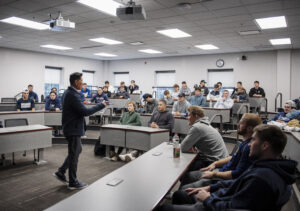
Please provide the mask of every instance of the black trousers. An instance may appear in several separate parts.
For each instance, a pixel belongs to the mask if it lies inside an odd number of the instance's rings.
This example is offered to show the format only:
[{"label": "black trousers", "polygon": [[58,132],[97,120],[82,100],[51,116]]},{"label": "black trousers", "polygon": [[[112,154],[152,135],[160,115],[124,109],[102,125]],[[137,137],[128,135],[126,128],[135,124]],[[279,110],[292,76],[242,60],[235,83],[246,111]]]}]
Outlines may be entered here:
[{"label": "black trousers", "polygon": [[75,184],[77,181],[77,169],[79,154],[81,153],[82,149],[81,137],[79,136],[69,136],[71,137],[66,137],[66,138],[68,142],[68,155],[65,160],[61,167],[59,169],[60,172],[64,174],[65,174],[67,169],[69,169],[69,184]]}]

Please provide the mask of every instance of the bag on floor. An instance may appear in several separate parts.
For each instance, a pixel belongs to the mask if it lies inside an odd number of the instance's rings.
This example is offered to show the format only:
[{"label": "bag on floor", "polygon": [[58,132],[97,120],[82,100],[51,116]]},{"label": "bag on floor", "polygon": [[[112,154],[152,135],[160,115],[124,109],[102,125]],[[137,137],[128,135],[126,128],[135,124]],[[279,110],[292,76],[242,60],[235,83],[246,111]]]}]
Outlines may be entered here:
[{"label": "bag on floor", "polygon": [[100,137],[99,138],[95,145],[94,150],[94,154],[98,156],[103,156],[104,158],[106,151],[106,146],[101,144]]}]

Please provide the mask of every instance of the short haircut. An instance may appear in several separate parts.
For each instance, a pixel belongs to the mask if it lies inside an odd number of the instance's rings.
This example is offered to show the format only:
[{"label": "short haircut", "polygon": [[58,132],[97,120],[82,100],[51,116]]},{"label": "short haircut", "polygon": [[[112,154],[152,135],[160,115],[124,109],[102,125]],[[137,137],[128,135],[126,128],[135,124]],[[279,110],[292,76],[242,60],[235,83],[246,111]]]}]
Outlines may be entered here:
[{"label": "short haircut", "polygon": [[199,106],[191,106],[189,107],[188,108],[188,112],[193,116],[199,116],[201,118],[205,116],[205,112],[204,109],[203,109]]},{"label": "short haircut", "polygon": [[169,90],[165,90],[164,93],[164,95],[166,95],[170,94]]},{"label": "short haircut", "polygon": [[173,88],[177,88],[175,87],[179,88],[179,85],[178,84],[174,84],[173,87]]},{"label": "short haircut", "polygon": [[87,83],[83,83],[83,85],[87,85]]},{"label": "short haircut", "polygon": [[29,87],[33,87],[32,83],[31,85],[30,83],[28,86],[29,89]]},{"label": "short haircut", "polygon": [[241,86],[242,84],[242,82],[240,81],[236,82],[239,83]]},{"label": "short haircut", "polygon": [[132,104],[135,110],[136,108],[136,103],[134,101],[130,101],[127,103],[127,107],[129,104]]},{"label": "short haircut", "polygon": [[103,87],[100,86],[97,88],[103,90]]},{"label": "short haircut", "polygon": [[108,86],[103,86],[103,89],[107,88],[108,90]]},{"label": "short haircut", "polygon": [[201,91],[200,87],[196,87],[195,90],[196,91]]},{"label": "short haircut", "polygon": [[222,82],[217,82],[217,84],[221,84],[222,86]]},{"label": "short haircut", "polygon": [[82,73],[76,72],[75,72],[71,74],[69,80],[71,85],[74,85],[76,80],[80,80],[82,76]]},{"label": "short haircut", "polygon": [[278,126],[262,124],[257,126],[254,129],[254,131],[258,137],[261,142],[263,142],[265,141],[269,143],[271,147],[271,149],[276,155],[280,155],[283,151],[286,145],[287,141],[287,137]]},{"label": "short haircut", "polygon": [[162,99],[160,99],[159,102],[161,102],[165,104],[166,106],[167,104],[166,100]]},{"label": "short haircut", "polygon": [[125,82],[123,81],[121,81],[120,84],[125,84]]},{"label": "short haircut", "polygon": [[182,81],[182,84],[186,84],[186,81]]},{"label": "short haircut", "polygon": [[56,87],[52,87],[51,90],[52,92],[53,89],[57,90],[57,88]]},{"label": "short haircut", "polygon": [[56,95],[57,95],[57,93],[53,91],[51,91],[49,95],[53,94],[52,93]]},{"label": "short haircut", "polygon": [[105,84],[109,84],[109,81],[105,81]]},{"label": "short haircut", "polygon": [[223,93],[226,92],[230,93],[229,92],[227,89],[223,91]]},{"label": "short haircut", "polygon": [[254,83],[258,83],[259,85],[259,81],[255,80],[257,81],[254,81]]},{"label": "short haircut", "polygon": [[242,119],[245,120],[246,126],[252,126],[253,128],[262,123],[262,121],[258,114],[250,113],[245,113],[244,115],[243,113]]}]

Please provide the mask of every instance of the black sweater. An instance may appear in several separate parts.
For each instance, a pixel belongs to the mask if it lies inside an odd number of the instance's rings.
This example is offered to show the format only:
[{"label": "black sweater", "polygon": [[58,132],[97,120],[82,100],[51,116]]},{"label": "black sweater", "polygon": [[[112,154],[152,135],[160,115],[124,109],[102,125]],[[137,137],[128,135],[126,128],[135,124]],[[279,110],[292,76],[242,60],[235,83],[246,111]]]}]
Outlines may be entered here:
[{"label": "black sweater", "polygon": [[171,133],[172,132],[174,125],[174,118],[172,114],[167,111],[162,112],[156,111],[152,114],[152,115],[150,120],[148,124],[149,128],[152,122],[154,122],[160,127],[158,128],[165,129],[169,129]]}]

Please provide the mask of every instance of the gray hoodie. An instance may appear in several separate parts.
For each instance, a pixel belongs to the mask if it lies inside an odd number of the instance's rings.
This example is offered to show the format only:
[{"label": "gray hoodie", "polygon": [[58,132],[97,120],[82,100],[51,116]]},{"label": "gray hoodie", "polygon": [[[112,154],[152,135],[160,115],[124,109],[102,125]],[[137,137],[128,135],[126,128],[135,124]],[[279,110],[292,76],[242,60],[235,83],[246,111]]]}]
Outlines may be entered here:
[{"label": "gray hoodie", "polygon": [[224,158],[228,156],[228,152],[222,137],[216,129],[209,125],[209,121],[207,116],[195,121],[193,125],[191,126],[187,135],[181,144],[181,151],[186,154],[194,146],[196,147],[201,160],[213,162]]},{"label": "gray hoodie", "polygon": [[179,101],[176,101],[173,106],[172,110],[172,114],[175,114],[173,113],[178,112],[183,116],[187,115],[188,111],[188,106],[189,108],[190,104],[187,100],[183,100],[185,101],[180,104]]}]

